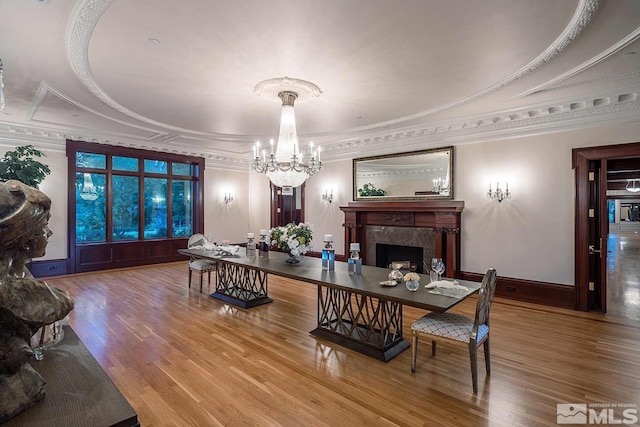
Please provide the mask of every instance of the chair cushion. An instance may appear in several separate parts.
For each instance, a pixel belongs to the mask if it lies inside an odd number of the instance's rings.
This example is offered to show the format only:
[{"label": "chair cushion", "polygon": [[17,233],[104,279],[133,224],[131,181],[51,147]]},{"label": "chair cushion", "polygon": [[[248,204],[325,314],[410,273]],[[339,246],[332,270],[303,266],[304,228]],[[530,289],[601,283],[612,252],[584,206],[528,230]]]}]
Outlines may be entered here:
[{"label": "chair cushion", "polygon": [[[412,326],[412,330],[432,335],[444,337],[463,342],[468,343],[470,339],[471,332],[473,327],[474,319],[458,314],[445,312],[441,313],[432,312],[415,321]],[[478,331],[477,341],[480,341],[489,331],[488,325],[480,325]]]},{"label": "chair cushion", "polygon": [[215,261],[213,261],[205,259],[198,259],[191,261],[189,264],[189,268],[196,270],[206,271],[215,270],[217,265]]}]

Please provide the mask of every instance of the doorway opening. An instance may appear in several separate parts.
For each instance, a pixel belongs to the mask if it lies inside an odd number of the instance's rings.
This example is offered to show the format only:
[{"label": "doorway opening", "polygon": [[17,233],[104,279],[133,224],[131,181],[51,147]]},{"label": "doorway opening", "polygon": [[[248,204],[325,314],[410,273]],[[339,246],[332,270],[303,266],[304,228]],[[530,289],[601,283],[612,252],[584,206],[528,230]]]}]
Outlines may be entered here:
[{"label": "doorway opening", "polygon": [[289,223],[293,223],[297,224],[304,221],[305,191],[305,183],[298,187],[293,188],[291,192],[283,191],[282,187],[278,187],[270,182],[271,200],[271,227],[284,226]]},{"label": "doorway opening", "polygon": [[573,165],[576,176],[576,206],[575,210],[576,308],[583,310],[596,310],[633,319],[640,319],[640,222],[636,222],[634,199],[640,201],[640,195],[630,192],[626,189],[628,181],[640,178],[640,143],[573,149]]}]

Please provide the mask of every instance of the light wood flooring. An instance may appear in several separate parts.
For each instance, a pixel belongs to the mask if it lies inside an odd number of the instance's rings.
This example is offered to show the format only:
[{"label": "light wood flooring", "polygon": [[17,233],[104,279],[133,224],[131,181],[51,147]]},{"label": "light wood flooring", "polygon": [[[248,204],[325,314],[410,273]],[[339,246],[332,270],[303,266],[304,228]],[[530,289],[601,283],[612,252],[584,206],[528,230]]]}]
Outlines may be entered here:
[{"label": "light wood flooring", "polygon": [[[585,313],[496,299],[491,314],[492,376],[484,376],[484,364],[479,362],[479,394],[472,393],[468,352],[465,347],[442,342],[434,358],[426,341],[419,348],[417,373],[410,373],[410,348],[386,364],[308,335],[316,320],[316,287],[300,282],[269,276],[269,294],[275,302],[248,310],[237,309],[199,292],[197,286],[188,290],[186,263],[171,264],[48,279],[47,283],[70,291],[77,305],[70,315],[70,324],[138,413],[142,426],[485,426],[556,426],[556,403],[627,403],[640,405],[640,322],[593,313]],[[425,313],[405,306],[404,333],[409,339],[411,322]],[[472,316],[475,298],[452,310]]]},{"label": "light wood flooring", "polygon": [[608,234],[607,275],[607,311],[610,314],[640,321],[640,233],[634,232],[617,232]]}]

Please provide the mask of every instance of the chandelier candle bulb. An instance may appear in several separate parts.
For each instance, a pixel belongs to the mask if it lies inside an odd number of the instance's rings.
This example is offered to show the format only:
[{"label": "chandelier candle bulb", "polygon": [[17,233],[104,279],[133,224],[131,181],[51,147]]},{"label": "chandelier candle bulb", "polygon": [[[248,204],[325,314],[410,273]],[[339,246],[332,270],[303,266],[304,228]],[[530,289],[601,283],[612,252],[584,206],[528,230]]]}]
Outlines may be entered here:
[{"label": "chandelier candle bulb", "polygon": [[324,236],[324,242],[325,244],[322,251],[322,270],[327,271],[335,271],[335,251],[332,246],[333,239],[333,235],[328,234]]},{"label": "chandelier candle bulb", "polygon": [[350,256],[348,260],[348,273],[351,275],[361,275],[362,264],[362,260],[359,255],[360,249],[360,243],[350,243]]}]

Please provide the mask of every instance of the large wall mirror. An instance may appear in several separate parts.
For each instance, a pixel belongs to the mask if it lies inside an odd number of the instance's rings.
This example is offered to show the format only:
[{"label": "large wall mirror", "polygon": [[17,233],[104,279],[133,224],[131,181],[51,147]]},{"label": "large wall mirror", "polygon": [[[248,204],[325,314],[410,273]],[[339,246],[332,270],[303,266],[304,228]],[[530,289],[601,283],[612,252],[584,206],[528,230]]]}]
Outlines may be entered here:
[{"label": "large wall mirror", "polygon": [[453,146],[435,149],[353,159],[353,198],[357,201],[389,200],[453,199],[453,179],[454,175]]}]

